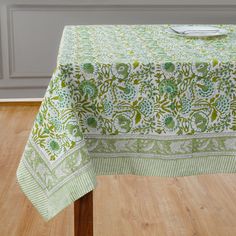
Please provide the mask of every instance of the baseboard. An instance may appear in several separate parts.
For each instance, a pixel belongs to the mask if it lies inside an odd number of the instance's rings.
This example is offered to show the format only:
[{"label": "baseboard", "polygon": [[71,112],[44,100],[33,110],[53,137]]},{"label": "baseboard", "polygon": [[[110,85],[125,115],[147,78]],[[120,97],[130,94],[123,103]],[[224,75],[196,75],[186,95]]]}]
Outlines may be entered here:
[{"label": "baseboard", "polygon": [[21,105],[26,106],[39,106],[41,104],[42,100],[42,98],[16,98],[12,99],[0,99],[0,106],[23,106]]}]

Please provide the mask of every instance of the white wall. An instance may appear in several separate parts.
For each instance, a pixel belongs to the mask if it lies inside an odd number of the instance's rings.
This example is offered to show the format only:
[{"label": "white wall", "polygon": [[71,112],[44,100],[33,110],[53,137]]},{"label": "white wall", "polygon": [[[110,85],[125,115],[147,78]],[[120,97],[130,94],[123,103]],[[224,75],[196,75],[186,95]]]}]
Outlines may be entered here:
[{"label": "white wall", "polygon": [[68,1],[64,0],[37,1],[21,0],[0,0],[0,28],[1,32],[0,43],[0,98],[29,97],[42,97],[44,93],[53,70],[56,65],[56,59],[59,43],[64,25],[71,24],[115,24],[178,23],[236,23],[236,0],[200,0],[196,1],[178,0],[161,0],[157,1],[151,0],[121,0],[117,1],[100,0],[80,1],[72,0]]}]

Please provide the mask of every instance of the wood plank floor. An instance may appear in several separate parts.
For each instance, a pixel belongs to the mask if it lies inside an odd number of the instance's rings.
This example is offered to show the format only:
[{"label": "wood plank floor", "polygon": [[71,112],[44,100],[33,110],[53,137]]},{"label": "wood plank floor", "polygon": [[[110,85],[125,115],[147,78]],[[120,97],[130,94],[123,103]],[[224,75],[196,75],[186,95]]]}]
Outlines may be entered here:
[{"label": "wood plank floor", "polygon": [[[129,176],[102,176],[98,177],[98,185],[94,193],[94,228],[95,236],[217,236],[236,236],[236,174],[222,174],[220,175],[197,176],[174,178],[147,177]],[[40,216],[21,192],[16,182],[15,173],[32,125],[39,106],[27,106],[23,107],[3,106],[0,109],[0,236],[73,236],[73,206],[70,206],[48,223],[44,222]]]}]

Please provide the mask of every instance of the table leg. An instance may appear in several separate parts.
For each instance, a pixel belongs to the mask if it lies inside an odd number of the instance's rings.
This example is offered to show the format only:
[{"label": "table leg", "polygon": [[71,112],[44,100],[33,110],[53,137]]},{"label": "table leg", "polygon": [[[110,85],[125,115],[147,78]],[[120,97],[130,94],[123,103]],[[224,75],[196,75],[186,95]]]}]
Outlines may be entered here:
[{"label": "table leg", "polygon": [[93,236],[93,191],[91,191],[79,199],[74,202],[74,236]]}]

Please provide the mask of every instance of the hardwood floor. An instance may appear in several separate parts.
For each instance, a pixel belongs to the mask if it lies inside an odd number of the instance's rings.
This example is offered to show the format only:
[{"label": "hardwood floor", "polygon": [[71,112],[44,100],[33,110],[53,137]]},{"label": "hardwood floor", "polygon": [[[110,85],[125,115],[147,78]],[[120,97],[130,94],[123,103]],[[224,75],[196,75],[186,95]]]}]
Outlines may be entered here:
[{"label": "hardwood floor", "polygon": [[[98,185],[94,193],[94,236],[101,236],[221,236],[236,236],[236,174],[222,174],[220,175],[197,176],[174,178],[147,177],[129,176],[98,176]],[[40,216],[21,192],[16,182],[15,173],[31,128],[39,106],[4,106],[0,105],[0,226],[0,236],[73,236],[73,205],[69,207],[49,222],[44,222]]]}]

